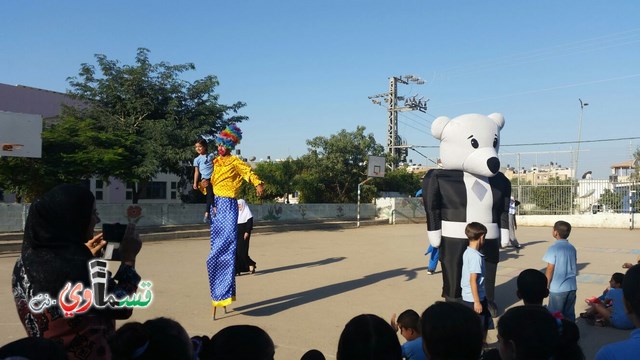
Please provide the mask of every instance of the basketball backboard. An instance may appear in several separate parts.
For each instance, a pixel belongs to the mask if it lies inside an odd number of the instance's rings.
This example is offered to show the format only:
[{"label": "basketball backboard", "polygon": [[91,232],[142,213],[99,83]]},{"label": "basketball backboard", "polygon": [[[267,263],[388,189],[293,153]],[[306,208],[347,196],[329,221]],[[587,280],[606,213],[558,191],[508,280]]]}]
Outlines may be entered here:
[{"label": "basketball backboard", "polygon": [[384,177],[386,168],[385,161],[385,157],[378,156],[374,156],[370,155],[368,158],[368,170],[367,177]]},{"label": "basketball backboard", "polygon": [[42,139],[41,137],[43,124],[41,115],[16,113],[10,112],[0,111],[0,157],[25,157],[40,158],[42,151]]}]

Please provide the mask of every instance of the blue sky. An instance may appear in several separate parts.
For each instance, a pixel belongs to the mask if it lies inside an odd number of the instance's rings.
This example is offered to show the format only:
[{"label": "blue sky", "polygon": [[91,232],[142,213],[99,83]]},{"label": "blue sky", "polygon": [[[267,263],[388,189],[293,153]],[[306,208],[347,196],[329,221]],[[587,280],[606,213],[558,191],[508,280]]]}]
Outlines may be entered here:
[{"label": "blue sky", "polygon": [[[274,1],[105,1],[1,1],[0,48],[0,82],[61,91],[68,89],[67,77],[76,75],[81,63],[94,63],[94,54],[103,54],[127,64],[132,63],[138,46],[150,49],[151,62],[194,63],[197,69],[184,77],[191,81],[212,74],[219,78],[221,103],[247,102],[242,112],[251,119],[241,125],[245,135],[240,148],[244,157],[267,158],[297,157],[307,152],[306,140],[362,125],[385,146],[387,133],[387,109],[372,103],[367,97],[388,91],[388,77],[410,74],[424,78],[426,85],[399,85],[399,95],[419,95],[429,99],[428,113],[410,112],[399,115],[399,132],[412,146],[438,146],[429,128],[435,116],[501,112],[506,118],[500,151],[503,164],[516,165],[516,153],[520,153],[522,167],[552,162],[570,166],[576,144],[506,146],[520,144],[578,141],[580,118],[580,98],[589,103],[583,114],[579,174],[590,169],[598,179],[607,177],[611,163],[627,160],[640,144],[640,2],[632,0],[618,1],[380,1],[376,0]],[[437,148],[416,148],[432,160],[438,157]],[[416,163],[427,163],[423,156],[411,150],[409,158]],[[592,140],[636,138],[622,141],[588,142]]]}]

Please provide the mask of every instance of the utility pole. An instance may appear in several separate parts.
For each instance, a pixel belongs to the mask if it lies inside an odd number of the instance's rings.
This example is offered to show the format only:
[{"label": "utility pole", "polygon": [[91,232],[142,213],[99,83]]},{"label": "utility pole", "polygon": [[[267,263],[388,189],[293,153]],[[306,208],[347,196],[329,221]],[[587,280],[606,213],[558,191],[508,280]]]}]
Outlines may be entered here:
[{"label": "utility pole", "polygon": [[[389,78],[389,92],[375,95],[369,97],[374,104],[382,105],[382,101],[386,102],[388,107],[387,142],[387,152],[394,157],[395,161],[391,164],[392,170],[396,168],[398,164],[398,159],[408,151],[408,147],[398,134],[398,112],[419,110],[417,111],[426,112],[428,99],[424,100],[423,96],[418,99],[418,95],[411,97],[398,96],[397,91],[398,82],[407,86],[411,83],[419,85],[425,84],[425,81],[414,75],[406,75],[402,76],[393,76]],[[404,105],[400,107],[398,105],[398,100],[404,101]],[[382,98],[385,100],[378,100]]]}]

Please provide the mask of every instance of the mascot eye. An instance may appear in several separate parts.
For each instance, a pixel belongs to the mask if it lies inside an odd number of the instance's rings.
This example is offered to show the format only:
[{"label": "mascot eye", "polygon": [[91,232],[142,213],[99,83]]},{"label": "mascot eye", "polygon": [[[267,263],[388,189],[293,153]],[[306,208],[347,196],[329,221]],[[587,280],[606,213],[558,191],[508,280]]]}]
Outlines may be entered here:
[{"label": "mascot eye", "polygon": [[476,149],[479,147],[479,144],[477,140],[476,139],[472,139],[471,142],[472,147]]},{"label": "mascot eye", "polygon": [[498,139],[496,138],[494,138],[493,145],[494,148],[497,148],[498,143]]}]

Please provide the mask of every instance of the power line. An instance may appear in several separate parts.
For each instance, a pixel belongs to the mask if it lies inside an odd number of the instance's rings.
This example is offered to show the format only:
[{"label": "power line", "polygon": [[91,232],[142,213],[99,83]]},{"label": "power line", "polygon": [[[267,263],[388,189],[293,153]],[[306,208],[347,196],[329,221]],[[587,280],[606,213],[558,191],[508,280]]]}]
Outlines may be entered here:
[{"label": "power line", "polygon": [[[558,142],[546,142],[532,143],[510,144],[502,144],[499,146],[504,147],[529,146],[540,146],[553,145],[574,144],[579,142],[577,141],[560,141]],[[579,141],[582,143],[592,143],[607,142],[629,140],[635,140],[640,139],[640,137],[625,137],[623,138],[615,138],[603,139],[589,140],[585,140]],[[439,148],[439,145],[432,146],[416,145],[412,145],[413,147],[420,148]]]},{"label": "power line", "polygon": [[628,45],[639,41],[640,28],[630,30],[601,36],[597,37],[553,46],[514,54],[479,62],[450,67],[442,71],[439,77],[444,78],[450,78],[493,68],[517,65],[558,57],[622,46]]},{"label": "power line", "polygon": [[[413,75],[406,75],[402,76],[395,76],[389,77],[389,92],[377,94],[367,97],[375,104],[380,105],[385,101],[388,107],[387,142],[387,146],[388,152],[395,158],[390,167],[394,170],[397,165],[398,159],[402,160],[406,157],[407,149],[400,149],[396,146],[404,142],[398,133],[398,113],[406,111],[426,111],[428,99],[424,100],[424,97],[418,98],[418,94],[412,97],[398,96],[398,83],[406,85],[410,85],[414,84],[421,85],[426,83],[421,78]],[[404,106],[398,106],[398,101],[404,101]],[[421,130],[411,126],[409,126],[417,130]]]},{"label": "power line", "polygon": [[455,103],[443,104],[443,106],[459,105],[485,101],[499,99],[516,96],[525,95],[555,90],[594,84],[612,81],[621,80],[638,77],[640,77],[640,73],[636,73],[638,74],[633,74],[616,77],[609,78],[589,81],[571,84],[561,85],[556,86],[542,89],[532,90],[500,95],[496,96],[460,102]]},{"label": "power line", "polygon": [[624,137],[626,138],[621,138],[599,139],[593,140],[571,141],[554,142],[540,143],[530,143],[516,144],[500,145],[505,147],[516,146],[532,146],[549,145],[572,144],[580,142],[583,143],[592,143],[605,142],[640,139],[640,137]]}]

